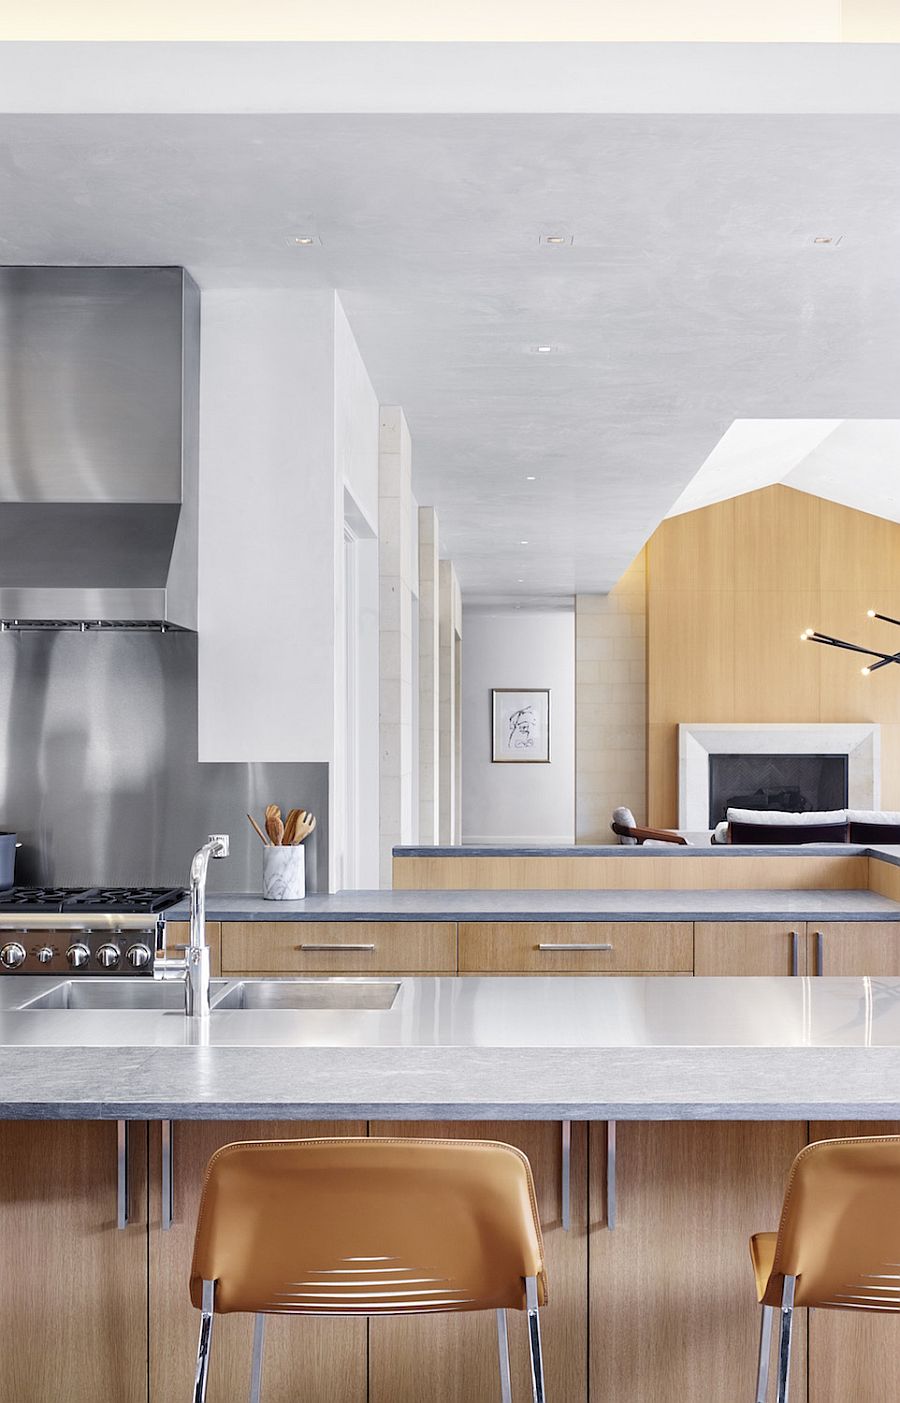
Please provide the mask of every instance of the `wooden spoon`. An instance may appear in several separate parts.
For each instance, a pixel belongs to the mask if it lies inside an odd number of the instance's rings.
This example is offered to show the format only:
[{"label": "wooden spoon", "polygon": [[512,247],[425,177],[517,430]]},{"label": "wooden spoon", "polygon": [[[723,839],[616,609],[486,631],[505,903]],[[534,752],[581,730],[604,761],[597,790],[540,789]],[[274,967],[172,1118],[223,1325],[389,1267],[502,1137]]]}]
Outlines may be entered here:
[{"label": "wooden spoon", "polygon": [[247,818],[264,845],[270,845],[269,841],[266,835],[252,816],[248,812]]},{"label": "wooden spoon", "polygon": [[266,831],[272,844],[277,846],[282,844],[284,833],[284,826],[279,805],[272,804],[266,807],[265,820]]},{"label": "wooden spoon", "polygon": [[293,843],[296,845],[303,842],[312,832],[316,826],[316,820],[314,816],[306,811],[303,811],[295,828]]},{"label": "wooden spoon", "polygon": [[297,808],[292,808],[289,812],[285,821],[283,845],[293,845],[298,822],[301,817],[301,810]]}]

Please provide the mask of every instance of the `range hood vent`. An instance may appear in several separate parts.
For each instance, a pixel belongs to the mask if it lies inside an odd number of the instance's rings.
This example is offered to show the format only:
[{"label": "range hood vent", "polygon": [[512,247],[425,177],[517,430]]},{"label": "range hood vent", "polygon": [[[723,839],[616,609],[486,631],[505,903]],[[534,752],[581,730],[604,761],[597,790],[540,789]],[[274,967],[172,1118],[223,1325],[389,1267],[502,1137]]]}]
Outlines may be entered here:
[{"label": "range hood vent", "polygon": [[199,358],[199,290],[182,268],[0,267],[0,625],[7,628],[196,627]]}]

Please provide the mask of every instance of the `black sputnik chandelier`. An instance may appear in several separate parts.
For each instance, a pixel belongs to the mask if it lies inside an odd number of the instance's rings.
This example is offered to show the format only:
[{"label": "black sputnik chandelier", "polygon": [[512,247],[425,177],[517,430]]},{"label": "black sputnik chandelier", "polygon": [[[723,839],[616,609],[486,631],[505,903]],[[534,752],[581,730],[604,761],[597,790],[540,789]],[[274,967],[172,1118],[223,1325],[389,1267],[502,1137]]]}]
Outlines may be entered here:
[{"label": "black sputnik chandelier", "polygon": [[[810,628],[805,630],[801,636],[801,641],[818,643],[831,647],[855,652],[877,660],[862,667],[861,671],[864,677],[890,664],[900,664],[900,652],[891,654],[839,639]],[[870,609],[866,616],[871,620],[879,620],[900,627],[900,620],[885,615]]]}]

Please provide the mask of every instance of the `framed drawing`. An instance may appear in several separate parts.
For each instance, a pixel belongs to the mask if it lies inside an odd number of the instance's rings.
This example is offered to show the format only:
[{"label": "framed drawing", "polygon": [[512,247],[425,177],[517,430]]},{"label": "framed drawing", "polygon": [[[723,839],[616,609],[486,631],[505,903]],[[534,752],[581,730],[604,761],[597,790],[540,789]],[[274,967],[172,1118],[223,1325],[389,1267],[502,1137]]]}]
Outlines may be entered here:
[{"label": "framed drawing", "polygon": [[499,688],[492,691],[492,761],[496,763],[550,763],[550,689],[519,689]]}]

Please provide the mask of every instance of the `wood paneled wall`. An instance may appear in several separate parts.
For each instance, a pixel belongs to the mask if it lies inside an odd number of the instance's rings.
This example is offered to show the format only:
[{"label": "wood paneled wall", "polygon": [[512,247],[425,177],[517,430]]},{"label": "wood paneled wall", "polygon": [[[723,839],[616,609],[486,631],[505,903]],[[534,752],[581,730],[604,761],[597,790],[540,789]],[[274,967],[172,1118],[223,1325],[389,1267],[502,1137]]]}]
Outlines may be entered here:
[{"label": "wood paneled wall", "polygon": [[863,678],[860,656],[799,641],[807,626],[887,650],[900,647],[898,630],[866,618],[869,607],[900,619],[900,525],[779,485],[670,519],[661,525],[647,546],[648,618],[648,808],[650,824],[677,824],[677,723],[682,722],[879,722],[882,727],[882,806],[900,809],[900,673],[890,668]]}]

